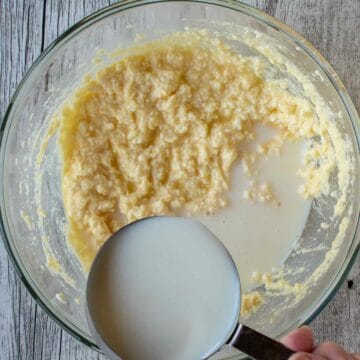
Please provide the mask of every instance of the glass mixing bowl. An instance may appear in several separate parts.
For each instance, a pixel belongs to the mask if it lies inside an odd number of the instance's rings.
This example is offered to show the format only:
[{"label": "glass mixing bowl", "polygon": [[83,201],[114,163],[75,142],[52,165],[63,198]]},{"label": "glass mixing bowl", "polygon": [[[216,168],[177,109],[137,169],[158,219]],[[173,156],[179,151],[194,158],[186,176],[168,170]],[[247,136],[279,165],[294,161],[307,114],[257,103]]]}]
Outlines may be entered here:
[{"label": "glass mixing bowl", "polygon": [[[294,306],[283,306],[289,300],[282,296],[268,298],[262,309],[245,320],[248,324],[274,337],[278,337],[296,327],[313,319],[330,300],[349,270],[359,248],[358,228],[360,189],[358,177],[359,171],[359,117],[345,89],[335,72],[319,53],[303,38],[281,22],[251,7],[232,1],[144,1],[122,2],[104,9],[82,20],[57,39],[39,58],[24,77],[11,101],[1,127],[1,232],[7,249],[20,276],[35,299],[54,320],[75,337],[93,348],[97,348],[91,336],[86,322],[84,293],[86,284],[86,275],[81,269],[80,263],[68,247],[65,234],[66,224],[62,203],[60,178],[61,164],[57,149],[56,135],[48,138],[47,147],[43,145],[54,110],[82,79],[85,73],[98,69],[100,65],[91,59],[102,54],[97,50],[112,51],[116,48],[130,46],[137,39],[141,42],[190,27],[206,29],[226,38],[235,50],[246,55],[252,54],[255,50],[241,42],[242,35],[250,30],[265,35],[269,44],[306,74],[317,74],[310,78],[317,91],[333,112],[339,115],[339,130],[347,139],[348,147],[354,156],[352,187],[349,191],[346,211],[352,207],[351,222],[339,247],[339,251],[327,270],[310,289],[306,297]],[[289,276],[287,280],[292,283],[306,279],[323,260],[336,235],[341,219],[337,219],[327,228],[319,227],[320,223],[329,219],[330,208],[333,204],[331,198],[323,198],[322,201],[313,201],[303,234],[285,261],[286,266],[290,267],[306,263],[306,271]],[[53,268],[64,269],[63,273],[56,273],[47,266],[49,260]],[[235,354],[225,351],[218,356],[228,358]],[[318,247],[317,251],[310,252],[302,251],[312,247]],[[336,181],[332,181],[331,187],[336,190]],[[142,39],[138,34],[145,34]]]}]

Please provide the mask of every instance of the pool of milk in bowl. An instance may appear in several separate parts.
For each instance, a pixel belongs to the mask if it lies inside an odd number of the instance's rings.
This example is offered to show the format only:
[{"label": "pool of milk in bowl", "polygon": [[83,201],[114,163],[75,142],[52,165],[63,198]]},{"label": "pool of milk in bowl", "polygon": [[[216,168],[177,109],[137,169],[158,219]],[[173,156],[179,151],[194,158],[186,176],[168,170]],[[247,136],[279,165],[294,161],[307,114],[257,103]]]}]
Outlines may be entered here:
[{"label": "pool of milk in bowl", "polygon": [[[229,197],[229,203],[227,207],[213,215],[196,217],[203,223],[224,243],[233,258],[240,275],[243,293],[249,291],[254,287],[254,274],[271,272],[275,268],[279,268],[290,252],[299,238],[305,225],[312,201],[299,194],[299,188],[303,182],[301,176],[297,175],[298,170],[302,165],[304,148],[307,145],[303,142],[285,142],[277,155],[270,155],[261,159],[255,164],[257,174],[247,176],[240,161],[233,169]],[[273,199],[266,201],[244,199],[244,193],[255,179],[257,184],[268,184],[272,190]],[[244,151],[254,148],[258,144],[273,136],[273,130],[260,125],[256,130],[255,140],[245,146]]]}]

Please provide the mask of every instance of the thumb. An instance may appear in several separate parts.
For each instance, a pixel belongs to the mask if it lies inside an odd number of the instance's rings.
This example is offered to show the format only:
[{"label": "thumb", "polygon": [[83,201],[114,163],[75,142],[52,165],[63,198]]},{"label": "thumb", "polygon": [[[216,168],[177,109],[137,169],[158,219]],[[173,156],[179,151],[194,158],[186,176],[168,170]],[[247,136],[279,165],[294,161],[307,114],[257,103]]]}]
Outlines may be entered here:
[{"label": "thumb", "polygon": [[304,352],[312,352],[314,345],[314,336],[312,330],[307,326],[303,326],[291,332],[280,340],[286,346],[295,351]]}]

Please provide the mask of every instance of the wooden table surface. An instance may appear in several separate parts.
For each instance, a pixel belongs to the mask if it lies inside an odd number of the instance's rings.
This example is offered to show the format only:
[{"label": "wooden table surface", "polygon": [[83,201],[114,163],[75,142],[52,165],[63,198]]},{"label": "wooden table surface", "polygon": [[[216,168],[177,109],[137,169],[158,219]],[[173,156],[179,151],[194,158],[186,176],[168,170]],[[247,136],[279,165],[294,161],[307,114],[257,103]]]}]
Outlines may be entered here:
[{"label": "wooden table surface", "polygon": [[[6,107],[17,85],[26,71],[45,48],[58,36],[70,26],[87,15],[116,1],[100,0],[0,0],[0,118],[4,115]],[[248,0],[244,2],[263,10],[288,24],[299,32],[321,51],[336,70],[351,95],[356,107],[360,110],[360,0]],[[3,246],[0,241],[0,360],[15,360],[70,359],[83,360],[104,359],[104,357],[89,349],[70,336],[51,320],[35,302],[17,276]],[[360,351],[360,258],[358,257],[353,269],[335,297],[311,325],[315,331],[318,341],[330,340],[338,342],[346,347],[350,351]]]}]

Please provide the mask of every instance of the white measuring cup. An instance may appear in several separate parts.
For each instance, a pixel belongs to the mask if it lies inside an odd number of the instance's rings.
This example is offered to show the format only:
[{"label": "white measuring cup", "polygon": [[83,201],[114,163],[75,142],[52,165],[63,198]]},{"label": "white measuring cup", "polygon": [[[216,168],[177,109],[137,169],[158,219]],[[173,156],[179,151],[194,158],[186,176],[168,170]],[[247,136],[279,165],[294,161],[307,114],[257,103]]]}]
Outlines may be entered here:
[{"label": "white measuring cup", "polygon": [[90,329],[100,348],[111,360],[199,360],[208,358],[219,350],[226,344],[233,346],[257,360],[287,360],[294,352],[276,341],[238,322],[241,303],[241,290],[239,276],[235,265],[229,253],[217,237],[204,225],[194,220],[175,217],[160,216],[143,219],[126,226],[111,236],[99,251],[90,270],[87,287],[87,316]]}]

